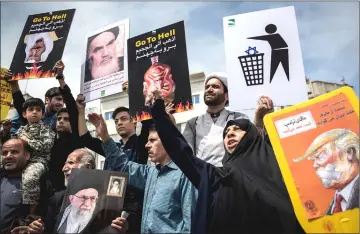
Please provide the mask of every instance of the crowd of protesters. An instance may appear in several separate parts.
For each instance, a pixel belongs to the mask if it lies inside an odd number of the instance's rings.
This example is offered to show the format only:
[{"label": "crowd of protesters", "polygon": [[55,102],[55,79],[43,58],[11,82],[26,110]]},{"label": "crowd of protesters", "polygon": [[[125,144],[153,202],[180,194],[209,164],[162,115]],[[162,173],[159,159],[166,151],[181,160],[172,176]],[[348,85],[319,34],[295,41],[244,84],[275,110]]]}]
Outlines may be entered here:
[{"label": "crowd of protesters", "polygon": [[[0,166],[1,202],[0,233],[95,233],[94,226],[81,224],[68,222],[60,228],[57,222],[72,168],[80,168],[95,169],[95,158],[91,151],[106,157],[103,170],[125,172],[129,175],[123,208],[128,213],[128,217],[112,217],[111,226],[116,233],[248,233],[304,233],[296,217],[277,162],[262,120],[266,114],[274,111],[273,104],[269,97],[262,96],[255,111],[255,118],[252,122],[245,114],[226,110],[229,100],[226,73],[214,73],[207,76],[204,83],[204,101],[207,106],[207,112],[188,121],[183,133],[177,129],[172,109],[164,104],[164,98],[157,87],[152,88],[152,95],[150,100],[152,119],[143,121],[140,134],[135,134],[136,125],[131,119],[128,108],[121,106],[115,109],[112,115],[120,141],[116,143],[109,135],[105,121],[101,115],[92,112],[87,116],[90,123],[94,125],[99,138],[93,137],[87,129],[84,97],[80,93],[75,100],[63,72],[66,65],[60,60],[54,67],[59,85],[48,90],[45,95],[45,102],[38,98],[24,99],[17,81],[7,79],[11,86],[14,106],[18,114],[16,119],[2,121],[0,136],[2,157]],[[7,71],[6,78],[12,77],[11,71]],[[127,88],[126,82],[123,88]]]}]

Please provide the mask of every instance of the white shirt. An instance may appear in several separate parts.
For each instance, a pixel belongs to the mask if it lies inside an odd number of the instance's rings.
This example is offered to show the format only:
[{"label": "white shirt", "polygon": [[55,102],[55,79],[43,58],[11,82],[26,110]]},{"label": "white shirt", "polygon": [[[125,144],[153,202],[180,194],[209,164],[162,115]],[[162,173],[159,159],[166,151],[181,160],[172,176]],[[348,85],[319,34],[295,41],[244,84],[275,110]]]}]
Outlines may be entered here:
[{"label": "white shirt", "polygon": [[[215,123],[208,112],[205,114],[199,116],[196,122],[196,137],[195,135],[196,143],[196,156],[201,159],[217,167],[222,167],[222,160],[225,154],[225,151],[223,141],[223,132],[228,120],[233,120],[234,116],[233,112],[223,109],[220,114]],[[185,138],[191,147],[194,148],[193,143],[194,136],[190,129],[185,129],[183,134]],[[248,119],[248,117],[243,114],[238,118],[243,118]]]},{"label": "white shirt", "polygon": [[339,193],[343,198],[341,202],[341,206],[342,210],[343,211],[347,210],[348,206],[348,204],[350,201],[352,194],[353,188],[356,182],[357,180],[358,182],[359,175],[357,175],[347,186],[340,191],[338,189],[335,193],[334,199],[333,200],[333,204],[331,208],[331,214],[333,214],[334,206],[335,208],[336,198]]}]

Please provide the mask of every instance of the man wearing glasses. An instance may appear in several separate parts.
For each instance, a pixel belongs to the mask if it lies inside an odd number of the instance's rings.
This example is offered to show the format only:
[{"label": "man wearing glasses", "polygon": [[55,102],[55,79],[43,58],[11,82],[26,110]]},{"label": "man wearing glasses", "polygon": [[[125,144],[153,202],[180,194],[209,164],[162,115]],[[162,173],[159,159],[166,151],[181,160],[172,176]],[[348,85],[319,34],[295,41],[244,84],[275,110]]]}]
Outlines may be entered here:
[{"label": "man wearing glasses", "polygon": [[70,204],[65,210],[61,220],[57,231],[60,233],[80,233],[87,225],[91,219],[93,215],[96,205],[98,198],[98,191],[93,188],[85,188],[87,189],[82,189],[77,192],[73,195],[69,195]]}]

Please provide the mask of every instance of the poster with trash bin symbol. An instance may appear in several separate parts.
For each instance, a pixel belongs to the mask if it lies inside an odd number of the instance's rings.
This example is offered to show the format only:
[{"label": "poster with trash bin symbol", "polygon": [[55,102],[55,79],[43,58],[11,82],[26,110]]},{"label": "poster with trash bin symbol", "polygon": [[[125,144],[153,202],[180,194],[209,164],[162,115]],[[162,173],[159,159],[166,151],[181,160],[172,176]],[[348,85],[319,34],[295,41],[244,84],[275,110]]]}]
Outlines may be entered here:
[{"label": "poster with trash bin symbol", "polygon": [[236,111],[249,110],[253,112],[257,105],[258,98],[263,95],[268,96],[272,99],[275,107],[286,106],[290,106],[308,100],[305,75],[294,7],[285,7],[224,17],[223,22],[227,73],[229,77],[228,83],[230,104],[229,109]]}]

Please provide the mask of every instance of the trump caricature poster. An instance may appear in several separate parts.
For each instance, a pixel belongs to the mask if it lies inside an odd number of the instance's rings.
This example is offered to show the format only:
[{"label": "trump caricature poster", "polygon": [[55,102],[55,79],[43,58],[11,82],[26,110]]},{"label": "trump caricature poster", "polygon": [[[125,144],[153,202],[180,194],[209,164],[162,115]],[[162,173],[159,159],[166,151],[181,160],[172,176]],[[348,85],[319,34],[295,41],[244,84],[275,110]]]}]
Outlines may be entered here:
[{"label": "trump caricature poster", "polygon": [[344,87],[327,94],[320,96],[308,101],[270,114],[265,116],[265,124],[283,176],[292,201],[297,218],[304,229],[308,233],[359,233],[359,107],[359,101],[351,87]]},{"label": "trump caricature poster", "polygon": [[127,173],[126,173],[81,168],[79,169],[72,169],[67,182],[67,187],[59,214],[56,223],[54,233],[117,233],[116,229],[110,227],[111,223],[115,218],[120,217],[123,207],[128,177]]},{"label": "trump caricature poster", "polygon": [[228,83],[229,91],[229,108],[235,111],[251,109],[256,109],[258,98],[263,95],[271,97],[275,106],[290,106],[308,100],[307,93],[305,76],[295,11],[294,7],[284,7],[224,17],[223,20],[226,66],[229,77]]},{"label": "trump caricature poster", "polygon": [[134,121],[139,121],[151,119],[149,108],[150,102],[151,90],[155,85],[159,88],[165,100],[165,104],[174,105],[175,113],[191,110],[193,108],[192,104],[190,83],[189,78],[189,72],[185,36],[184,22],[182,21],[177,23],[160,28],[129,39],[128,44],[129,89],[129,97],[130,115]]},{"label": "trump caricature poster", "polygon": [[13,74],[12,80],[15,80],[45,78],[55,77],[55,73],[51,71],[56,62],[62,58],[63,53],[70,28],[75,13],[75,9],[70,9],[66,10],[50,12],[33,15],[29,15],[23,30],[11,64],[10,69]]}]

